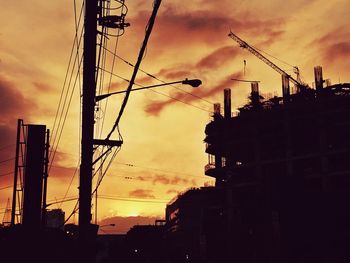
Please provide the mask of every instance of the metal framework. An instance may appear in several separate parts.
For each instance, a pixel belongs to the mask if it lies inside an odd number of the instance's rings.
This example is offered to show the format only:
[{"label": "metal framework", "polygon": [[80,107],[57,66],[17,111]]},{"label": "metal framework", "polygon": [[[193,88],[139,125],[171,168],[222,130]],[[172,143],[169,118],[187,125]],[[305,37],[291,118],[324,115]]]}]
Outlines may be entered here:
[{"label": "metal framework", "polygon": [[[289,74],[275,64],[267,58],[254,48],[240,38],[231,31],[228,35],[228,36],[234,40],[238,43],[239,43],[240,47],[246,49],[276,71],[280,74],[282,75],[286,75],[291,82],[295,84],[298,88],[302,89],[305,88],[305,84],[303,83],[299,80],[295,79]],[[294,67],[294,69],[299,79],[299,71],[297,67]]]}]

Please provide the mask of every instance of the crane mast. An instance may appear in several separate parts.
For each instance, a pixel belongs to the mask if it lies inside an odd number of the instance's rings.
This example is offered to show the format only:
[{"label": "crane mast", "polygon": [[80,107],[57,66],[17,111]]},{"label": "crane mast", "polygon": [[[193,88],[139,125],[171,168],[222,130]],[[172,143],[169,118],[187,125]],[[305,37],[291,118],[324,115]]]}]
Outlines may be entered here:
[{"label": "crane mast", "polygon": [[[239,44],[241,48],[247,49],[249,51],[261,60],[271,67],[276,71],[282,75],[286,75],[290,81],[296,85],[299,89],[303,89],[305,86],[305,84],[304,84],[299,80],[294,79],[291,75],[287,74],[284,70],[279,67],[267,58],[254,48],[240,38],[231,31],[228,35],[228,36],[234,40]],[[296,66],[295,69],[297,69]]]}]

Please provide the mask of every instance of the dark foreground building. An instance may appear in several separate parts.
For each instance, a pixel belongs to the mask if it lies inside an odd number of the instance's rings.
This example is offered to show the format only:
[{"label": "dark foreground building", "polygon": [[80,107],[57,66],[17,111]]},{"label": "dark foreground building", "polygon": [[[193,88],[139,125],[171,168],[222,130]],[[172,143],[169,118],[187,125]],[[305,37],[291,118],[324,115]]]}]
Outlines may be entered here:
[{"label": "dark foreground building", "polygon": [[[230,248],[225,251],[228,262],[348,262],[350,258],[350,212],[347,205],[350,198],[350,84],[338,84],[323,88],[322,77],[316,75],[316,89],[309,88],[294,94],[289,94],[289,89],[284,91],[284,96],[265,100],[259,95],[257,83],[252,84],[251,102],[240,109],[237,116],[231,117],[230,98],[226,95],[224,117],[217,110],[214,116],[214,120],[207,125],[205,130],[207,147],[206,151],[209,155],[209,163],[206,167],[206,175],[216,178],[216,187],[225,192],[227,197],[225,211],[227,217],[229,238],[226,245]],[[320,67],[314,71],[320,72]]]},{"label": "dark foreground building", "polygon": [[124,251],[125,261],[123,262],[138,263],[161,263],[165,262],[166,251],[165,236],[165,227],[163,221],[157,220],[154,225],[136,225],[131,228],[127,233],[125,239],[125,247]]},{"label": "dark foreground building", "polygon": [[213,187],[203,187],[189,190],[184,193],[179,195],[176,199],[168,204],[166,208],[166,228],[167,256],[168,262],[222,262],[224,253],[226,249],[227,227],[227,216],[225,216],[224,205],[226,201],[225,192],[220,189]]}]

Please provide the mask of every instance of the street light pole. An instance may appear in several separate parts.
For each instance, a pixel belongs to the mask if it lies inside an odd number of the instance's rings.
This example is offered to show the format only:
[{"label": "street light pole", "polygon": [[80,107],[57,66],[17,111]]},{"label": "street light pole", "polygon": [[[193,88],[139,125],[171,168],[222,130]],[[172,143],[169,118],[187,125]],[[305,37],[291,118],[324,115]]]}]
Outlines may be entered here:
[{"label": "street light pole", "polygon": [[[197,87],[201,85],[202,84],[201,80],[197,79],[190,79],[190,80],[186,78],[185,80],[177,81],[166,83],[159,84],[148,86],[137,88],[132,89],[129,91],[134,91],[148,89],[163,86],[175,84],[180,84],[178,83],[189,85],[193,87]],[[103,94],[95,97],[95,101],[97,102],[106,98],[112,95],[124,93],[127,91],[125,90],[121,91],[119,91],[106,94]]]}]

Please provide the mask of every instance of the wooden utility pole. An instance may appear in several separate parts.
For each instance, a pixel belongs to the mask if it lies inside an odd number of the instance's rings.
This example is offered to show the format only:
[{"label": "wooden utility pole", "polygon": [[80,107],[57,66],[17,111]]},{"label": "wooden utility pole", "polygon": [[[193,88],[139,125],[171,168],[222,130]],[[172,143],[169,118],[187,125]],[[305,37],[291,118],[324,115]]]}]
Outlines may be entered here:
[{"label": "wooden utility pole", "polygon": [[80,182],[79,193],[79,235],[83,241],[91,238],[92,231],[91,220],[91,201],[93,165],[93,143],[94,121],[95,96],[96,90],[96,83],[95,79],[96,71],[96,48],[97,26],[97,9],[98,1],[94,0],[86,0],[85,3],[84,44],[83,61],[83,88],[82,111],[82,125],[81,148]]}]

